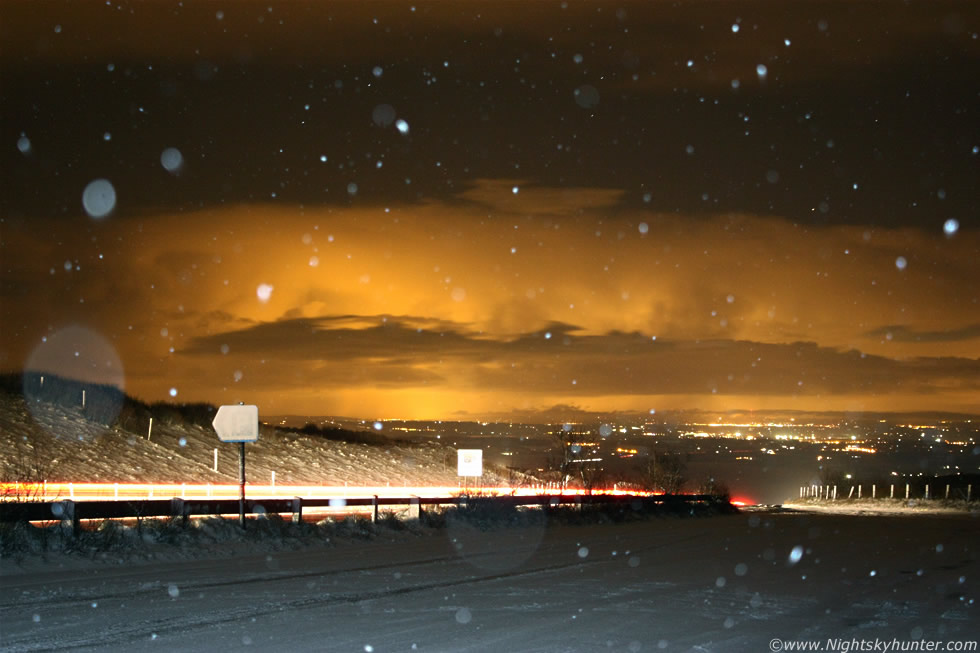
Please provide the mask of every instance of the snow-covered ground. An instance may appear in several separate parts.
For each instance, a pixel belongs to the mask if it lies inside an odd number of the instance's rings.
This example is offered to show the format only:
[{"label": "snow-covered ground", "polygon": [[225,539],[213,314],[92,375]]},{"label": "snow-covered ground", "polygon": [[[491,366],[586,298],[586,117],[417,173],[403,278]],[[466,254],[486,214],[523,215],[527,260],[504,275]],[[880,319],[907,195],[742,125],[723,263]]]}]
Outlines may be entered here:
[{"label": "snow-covered ground", "polygon": [[974,513],[980,516],[980,502],[974,501],[919,500],[861,499],[836,501],[818,500],[805,500],[789,502],[782,504],[783,509],[820,513],[856,515],[907,515],[905,516]]},{"label": "snow-covered ground", "polygon": [[143,560],[130,554],[53,556],[42,569],[34,562],[0,561],[0,651],[58,650],[197,651],[247,650],[380,652],[385,651],[768,651],[772,640],[917,640],[959,641],[980,639],[977,609],[980,537],[976,514],[903,517],[751,512],[737,515],[580,526],[538,523],[486,531],[452,524],[444,529],[383,530],[373,540],[350,535],[305,544],[297,550],[252,551],[232,539],[226,551],[212,550],[203,557]]}]

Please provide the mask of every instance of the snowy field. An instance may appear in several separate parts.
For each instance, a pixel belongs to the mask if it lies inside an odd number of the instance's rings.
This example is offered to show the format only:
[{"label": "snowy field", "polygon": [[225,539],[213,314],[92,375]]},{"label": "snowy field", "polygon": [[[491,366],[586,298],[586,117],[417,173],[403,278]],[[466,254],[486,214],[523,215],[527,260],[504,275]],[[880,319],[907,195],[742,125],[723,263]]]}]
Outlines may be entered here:
[{"label": "snowy field", "polygon": [[384,652],[389,651],[769,651],[771,640],[935,640],[944,642],[980,639],[977,599],[980,522],[976,514],[881,516],[748,512],[737,515],[580,526],[544,524],[484,531],[462,526],[383,531],[372,539],[338,537],[285,552],[268,541],[265,552],[238,546],[207,552],[161,551],[150,561],[131,553],[0,560],[0,650],[232,651],[239,650]]}]

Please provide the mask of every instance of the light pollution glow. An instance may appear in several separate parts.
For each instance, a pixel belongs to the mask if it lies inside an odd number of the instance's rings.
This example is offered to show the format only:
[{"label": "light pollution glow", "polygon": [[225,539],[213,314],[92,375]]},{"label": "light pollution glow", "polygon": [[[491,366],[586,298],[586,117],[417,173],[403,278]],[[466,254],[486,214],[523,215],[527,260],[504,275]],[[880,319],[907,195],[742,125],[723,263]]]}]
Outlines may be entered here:
[{"label": "light pollution glow", "polygon": [[[977,236],[851,227],[799,227],[780,219],[731,214],[700,218],[644,212],[605,218],[614,190],[525,188],[515,200],[512,180],[482,181],[451,205],[300,209],[258,205],[93,224],[96,243],[81,260],[74,226],[54,222],[38,233],[14,232],[9,249],[32,254],[16,263],[36,285],[26,290],[34,300],[18,307],[25,324],[44,329],[44,317],[71,309],[72,321],[103,335],[119,351],[128,392],[150,398],[177,387],[180,400],[259,403],[266,414],[342,414],[406,419],[498,415],[566,403],[589,410],[784,408],[862,411],[910,407],[968,411],[976,405],[976,337],[942,338],[949,325],[967,325],[976,313],[975,300],[962,302],[960,276],[976,270]],[[272,288],[265,302],[256,291],[264,284]],[[909,260],[906,270],[895,267],[898,254]],[[71,272],[52,263],[76,260]]]}]

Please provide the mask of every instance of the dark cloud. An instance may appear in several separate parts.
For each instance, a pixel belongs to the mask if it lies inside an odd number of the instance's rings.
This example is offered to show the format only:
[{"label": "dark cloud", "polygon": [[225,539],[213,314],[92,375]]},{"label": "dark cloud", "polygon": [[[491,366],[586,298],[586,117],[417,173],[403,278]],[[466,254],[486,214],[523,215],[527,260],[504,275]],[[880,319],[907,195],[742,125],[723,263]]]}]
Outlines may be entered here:
[{"label": "dark cloud", "polygon": [[944,330],[922,330],[903,325],[896,325],[884,326],[865,333],[868,338],[879,339],[886,339],[898,342],[926,343],[947,342],[956,342],[980,338],[980,324],[974,324],[963,327]]},{"label": "dark cloud", "polygon": [[[308,382],[351,385],[367,383],[412,387],[422,384],[468,384],[489,390],[510,390],[544,394],[563,393],[568,396],[701,394],[806,396],[884,394],[903,392],[931,393],[952,388],[963,391],[980,389],[980,361],[960,358],[924,358],[897,360],[803,342],[779,344],[717,339],[699,341],[665,340],[630,331],[587,335],[573,325],[556,323],[547,328],[506,339],[480,334],[463,325],[439,323],[435,329],[416,326],[426,320],[395,316],[341,316],[285,320],[195,339],[180,353],[188,355],[216,354],[223,347],[244,360],[262,356],[295,371],[296,378],[303,378],[303,370],[330,369],[327,375],[313,373]],[[279,383],[280,375],[275,373],[266,382]]]}]

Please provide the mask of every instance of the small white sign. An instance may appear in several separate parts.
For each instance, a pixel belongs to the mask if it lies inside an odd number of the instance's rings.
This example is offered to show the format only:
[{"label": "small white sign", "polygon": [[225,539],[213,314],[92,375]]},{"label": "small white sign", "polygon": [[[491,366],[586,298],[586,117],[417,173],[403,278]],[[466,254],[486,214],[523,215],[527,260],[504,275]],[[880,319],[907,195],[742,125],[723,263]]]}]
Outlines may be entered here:
[{"label": "small white sign", "polygon": [[482,455],[482,449],[467,449],[465,450],[458,450],[458,476],[465,477],[477,477],[482,476],[483,472]]},{"label": "small white sign", "polygon": [[256,405],[221,405],[218,410],[212,424],[220,440],[224,442],[252,442],[257,440],[259,436],[258,421],[258,409]]}]

